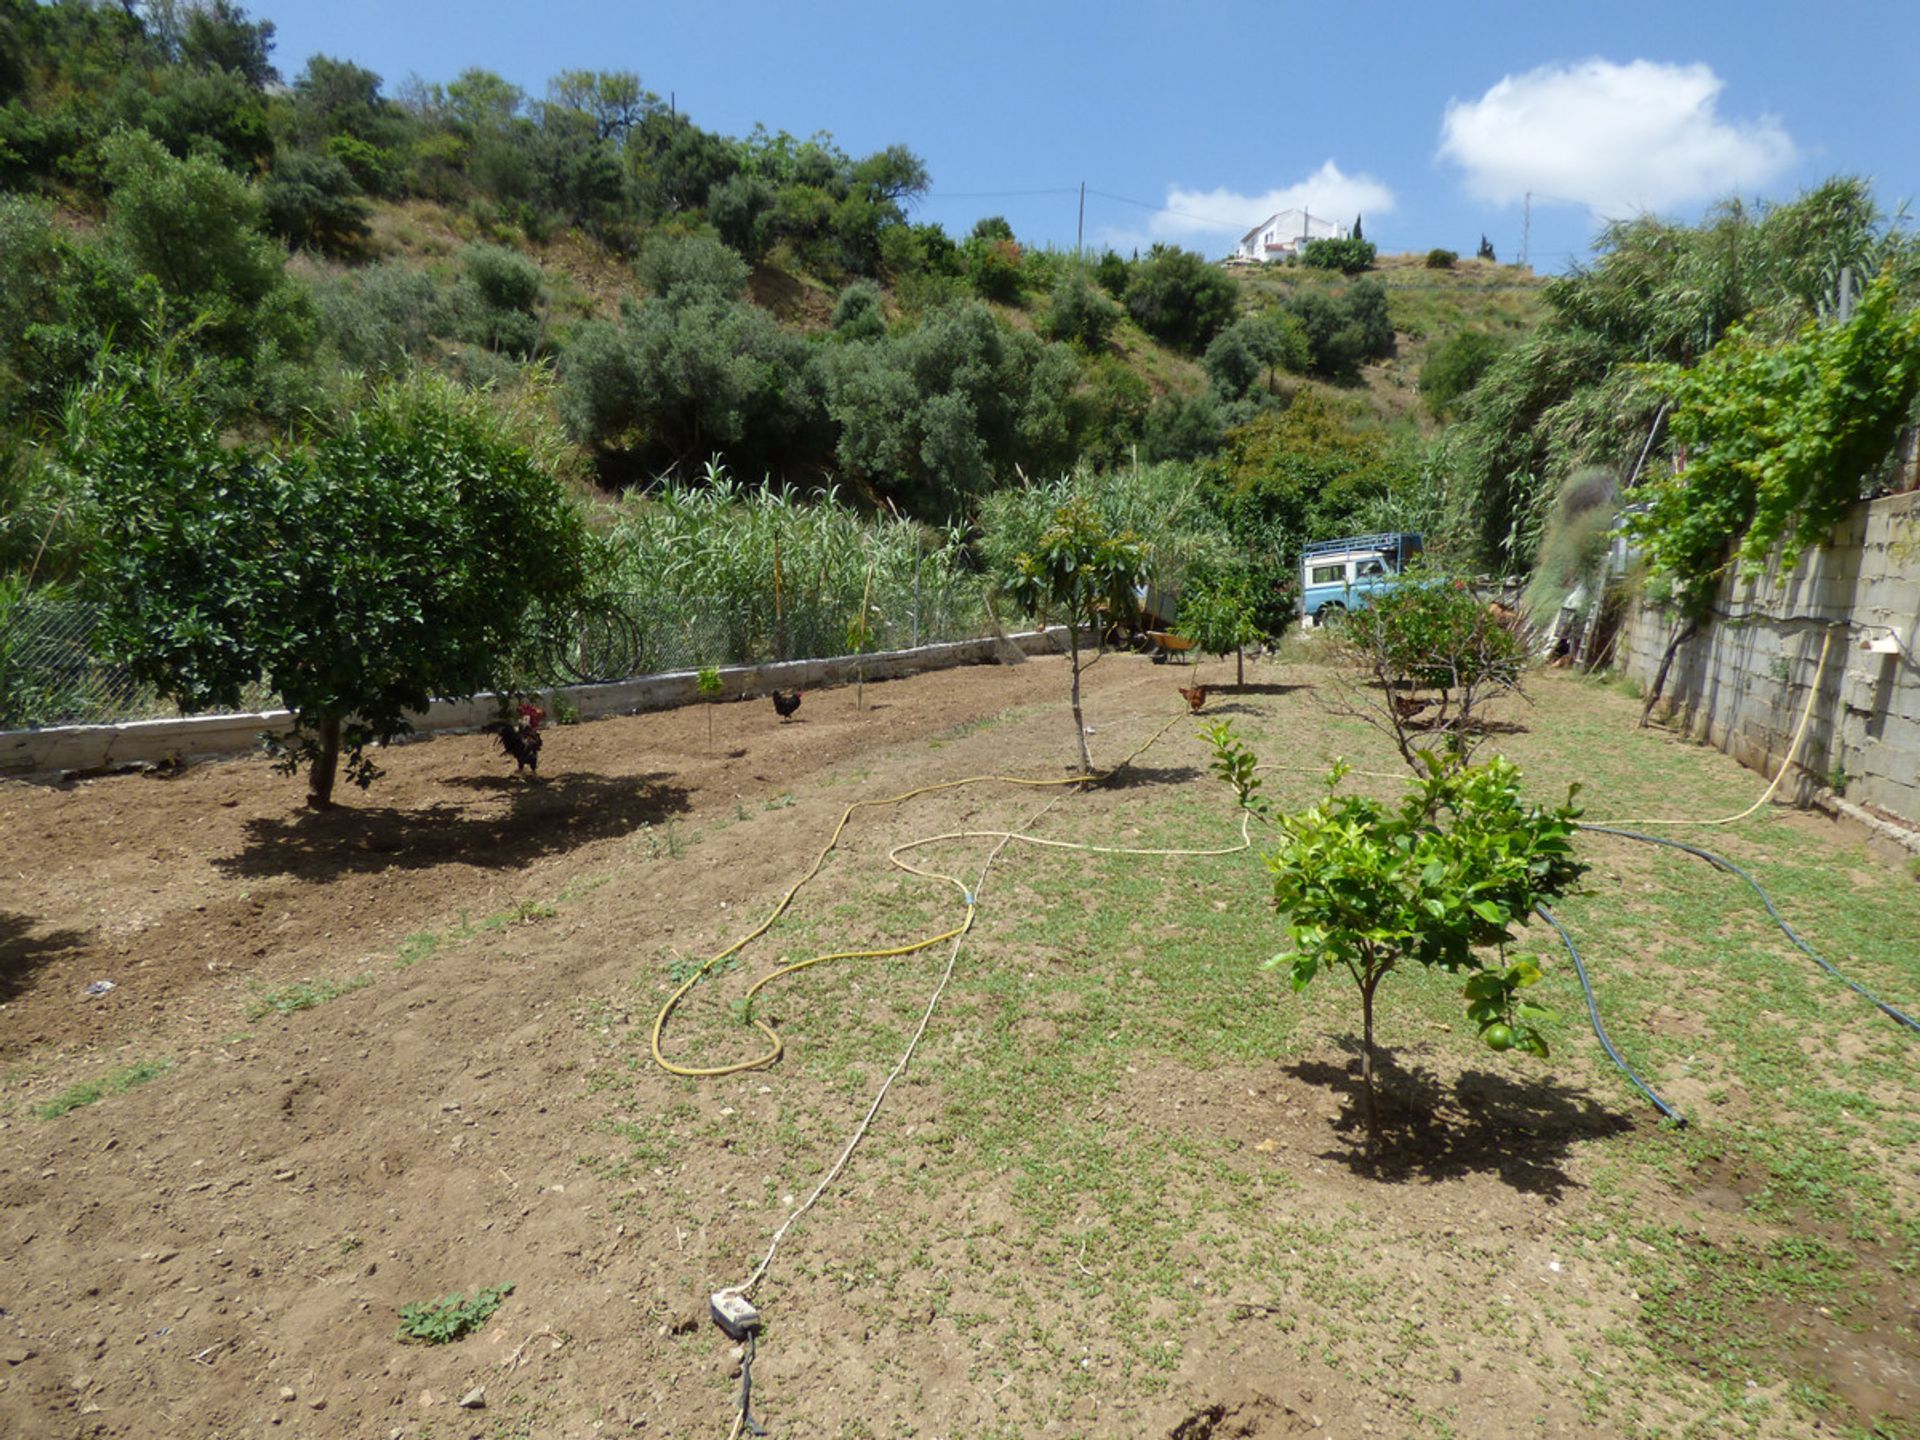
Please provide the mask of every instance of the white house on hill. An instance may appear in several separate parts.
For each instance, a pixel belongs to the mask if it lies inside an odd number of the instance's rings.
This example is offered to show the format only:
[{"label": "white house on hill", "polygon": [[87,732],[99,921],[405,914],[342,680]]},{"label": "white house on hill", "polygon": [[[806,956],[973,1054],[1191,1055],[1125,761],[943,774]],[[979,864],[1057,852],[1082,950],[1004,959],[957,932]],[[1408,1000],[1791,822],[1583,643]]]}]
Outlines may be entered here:
[{"label": "white house on hill", "polygon": [[1280,260],[1297,253],[1309,239],[1345,239],[1348,235],[1348,228],[1331,220],[1297,208],[1274,213],[1245,235],[1236,246],[1233,258],[1256,261]]}]

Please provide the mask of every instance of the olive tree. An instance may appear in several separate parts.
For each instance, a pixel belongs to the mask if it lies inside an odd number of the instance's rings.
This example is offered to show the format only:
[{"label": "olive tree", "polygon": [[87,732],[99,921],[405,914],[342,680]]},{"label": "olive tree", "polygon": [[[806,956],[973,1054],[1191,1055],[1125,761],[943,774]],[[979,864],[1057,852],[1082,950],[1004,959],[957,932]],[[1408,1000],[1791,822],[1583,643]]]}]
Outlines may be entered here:
[{"label": "olive tree", "polygon": [[436,378],[388,388],[313,444],[281,453],[227,445],[189,387],[171,376],[135,373],[101,379],[68,409],[65,461],[83,481],[100,544],[96,582],[104,612],[101,637],[109,657],[187,709],[240,706],[244,688],[264,681],[294,714],[294,736],[282,751],[285,768],[309,765],[309,807],[329,809],[343,750],[349,778],[363,787],[379,775],[365,749],[409,732],[409,716],[437,698],[467,698],[503,680],[533,608],[565,605],[579,590],[585,554],[585,526],[555,479],[506,433],[484,401]]},{"label": "olive tree", "polygon": [[1081,676],[1105,651],[1083,662],[1081,640],[1082,626],[1099,633],[1114,614],[1129,612],[1136,606],[1135,591],[1146,571],[1146,550],[1134,532],[1110,528],[1090,502],[1076,498],[1058,507],[1032,549],[1016,557],[1013,591],[1020,603],[1042,616],[1056,611],[1064,615],[1068,631],[1071,668],[1071,709],[1083,774],[1093,771],[1081,706]]}]

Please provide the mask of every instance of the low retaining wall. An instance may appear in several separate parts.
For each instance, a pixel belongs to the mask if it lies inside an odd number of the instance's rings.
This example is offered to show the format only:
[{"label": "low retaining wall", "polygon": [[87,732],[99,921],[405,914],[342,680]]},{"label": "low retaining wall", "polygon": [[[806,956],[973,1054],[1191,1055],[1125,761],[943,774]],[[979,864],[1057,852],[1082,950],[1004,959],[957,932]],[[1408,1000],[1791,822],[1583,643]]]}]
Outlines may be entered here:
[{"label": "low retaining wall", "polygon": [[[261,732],[283,733],[291,729],[291,715],[285,710],[0,732],[0,777],[33,778],[140,763],[181,762],[246,753],[257,749]],[[866,680],[880,680],[957,666],[998,662],[1005,642],[1027,655],[1059,653],[1067,647],[1064,626],[1008,636],[946,643],[874,654],[721,668],[722,698],[745,698],[778,689],[813,689],[852,681],[863,669]],[[564,687],[539,693],[565,695],[585,719],[669,708],[701,699],[696,671],[682,671],[604,684]],[[465,701],[439,701],[411,719],[418,733],[476,729],[498,717],[498,697],[485,693]]]},{"label": "low retaining wall", "polygon": [[[1777,772],[1807,705],[1827,630],[1837,624],[1799,757],[1799,772],[1782,785],[1804,803],[1831,784],[1854,806],[1920,827],[1920,491],[1854,506],[1821,548],[1808,552],[1793,571],[1722,586],[1712,619],[1676,653],[1661,703],[1686,728],[1766,776]],[[1618,661],[1628,674],[1649,688],[1678,618],[1644,603],[1628,618],[1621,637]]]}]

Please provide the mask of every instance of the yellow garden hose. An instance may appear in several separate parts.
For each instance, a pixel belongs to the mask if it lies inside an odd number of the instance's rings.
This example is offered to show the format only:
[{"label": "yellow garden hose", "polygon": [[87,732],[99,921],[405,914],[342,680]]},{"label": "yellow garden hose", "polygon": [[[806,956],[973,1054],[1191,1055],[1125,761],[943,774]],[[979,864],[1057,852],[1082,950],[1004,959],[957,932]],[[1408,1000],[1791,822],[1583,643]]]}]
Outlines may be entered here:
[{"label": "yellow garden hose", "polygon": [[1103,781],[1122,770],[1188,715],[1176,715],[1111,770],[1056,779],[1040,779],[1003,775],[977,775],[919,787],[887,797],[849,803],[811,866],[785,893],[760,924],[709,958],[671,993],[654,1019],[650,1040],[652,1058],[665,1072],[682,1077],[720,1077],[767,1066],[779,1060],[784,1048],[779,1033],[752,1012],[752,1002],[762,989],[785,977],[814,966],[838,960],[892,958],[912,954],[968,934],[977,915],[976,896],[961,878],[912,865],[898,857],[904,852],[945,839],[985,838],[1109,854],[1206,856],[1230,854],[1248,848],[1244,821],[1241,845],[1211,850],[1155,850],[1073,844],[1009,831],[958,831],[905,842],[889,852],[888,862],[909,873],[949,883],[960,891],[966,908],[960,923],[935,935],[890,947],[823,953],[780,967],[754,982],[743,998],[748,1021],[767,1038],[767,1049],[750,1059],[717,1066],[686,1066],[665,1058],[660,1041],[667,1023],[685,996],[715,967],[766,933],[790,906],[799,891],[816,876],[839,843],[856,810],[897,805],[923,795],[988,783],[1034,788],[1079,786]]},{"label": "yellow garden hose", "polygon": [[1751,805],[1737,814],[1712,819],[1640,818],[1585,822],[1593,825],[1702,826],[1720,826],[1735,823],[1754,814],[1770,801],[1794,764],[1808,730],[1835,632],[1845,627],[1834,625],[1826,630],[1819,659],[1803,712],[1787,753],[1774,777],[1762,795]]}]

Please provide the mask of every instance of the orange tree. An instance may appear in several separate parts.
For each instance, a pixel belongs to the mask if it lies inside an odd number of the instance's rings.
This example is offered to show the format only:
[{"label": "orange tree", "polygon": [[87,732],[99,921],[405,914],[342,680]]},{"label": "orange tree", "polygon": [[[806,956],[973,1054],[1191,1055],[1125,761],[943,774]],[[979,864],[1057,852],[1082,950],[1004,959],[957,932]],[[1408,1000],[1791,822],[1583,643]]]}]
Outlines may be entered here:
[{"label": "orange tree", "polygon": [[103,607],[100,641],[108,656],[188,710],[240,706],[244,689],[264,681],[293,712],[296,730],[281,755],[285,769],[308,765],[310,807],[328,809],[343,752],[350,780],[364,786],[379,774],[366,749],[409,732],[409,716],[437,698],[466,698],[504,681],[533,607],[562,608],[579,593],[584,567],[585,525],[555,479],[507,435],[484,401],[438,379],[391,387],[311,445],[276,453],[226,443],[189,384],[161,372],[136,370],[100,380],[68,408],[63,458],[83,482],[98,549],[90,582]]},{"label": "orange tree", "polygon": [[1240,803],[1275,826],[1280,844],[1263,858],[1272,880],[1272,903],[1284,920],[1293,948],[1266,963],[1287,968],[1292,988],[1300,992],[1323,971],[1342,971],[1352,980],[1361,998],[1363,1104],[1371,1150],[1376,1134],[1373,1076],[1375,997],[1386,976],[1411,964],[1464,976],[1466,1012],[1490,1048],[1547,1056],[1547,1043],[1535,1024],[1552,1013],[1520,995],[1542,977],[1538,964],[1525,956],[1508,963],[1506,949],[1538,905],[1567,891],[1587,868],[1573,856],[1574,790],[1558,809],[1522,805],[1519,768],[1499,756],[1481,765],[1448,764],[1430,756],[1397,804],[1337,791],[1348,767],[1336,763],[1321,803],[1295,813],[1276,813],[1260,799],[1255,755],[1233,734],[1231,722],[1219,722],[1205,732],[1215,751],[1213,770],[1236,790]]}]

